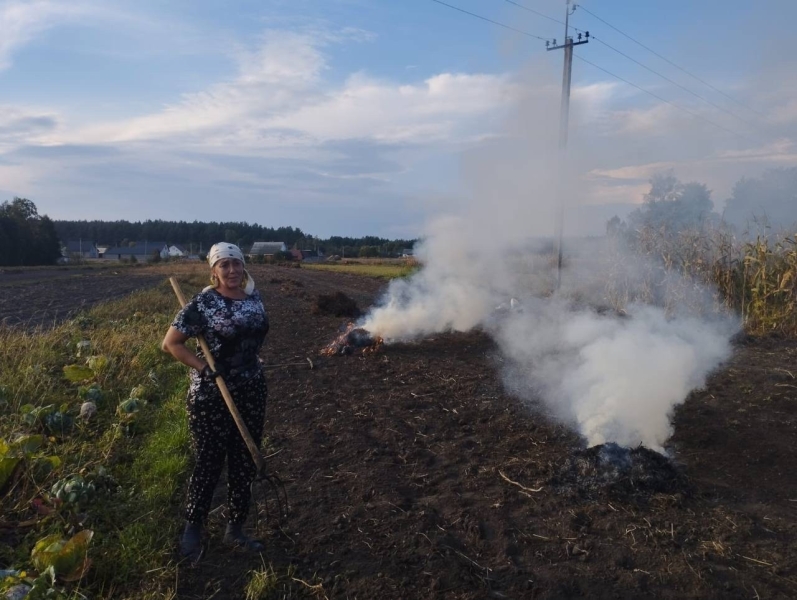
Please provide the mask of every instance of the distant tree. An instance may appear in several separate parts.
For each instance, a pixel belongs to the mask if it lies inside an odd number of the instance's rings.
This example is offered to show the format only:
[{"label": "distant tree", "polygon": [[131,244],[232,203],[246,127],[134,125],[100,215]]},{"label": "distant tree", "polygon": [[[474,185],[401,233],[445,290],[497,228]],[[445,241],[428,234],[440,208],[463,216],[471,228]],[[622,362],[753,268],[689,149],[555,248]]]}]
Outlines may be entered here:
[{"label": "distant tree", "polygon": [[43,215],[38,222],[37,240],[36,249],[37,253],[36,260],[36,264],[51,264],[57,260],[61,254],[61,245],[53,222],[47,215]]},{"label": "distant tree", "polygon": [[606,232],[607,236],[611,237],[615,237],[623,234],[626,230],[626,225],[619,216],[616,215],[606,222]]},{"label": "distant tree", "polygon": [[0,203],[0,253],[0,265],[43,265],[55,263],[61,254],[61,246],[53,223],[46,215],[40,216],[33,201],[22,198],[14,198],[11,202]]},{"label": "distant tree", "polygon": [[797,220],[797,167],[766,170],[759,178],[742,178],[734,186],[731,196],[727,201],[723,216],[726,222],[741,228],[746,227],[754,222],[777,230],[793,228]]},{"label": "distant tree", "polygon": [[294,260],[293,254],[289,251],[279,251],[274,254],[274,259],[279,262],[290,261]]},{"label": "distant tree", "polygon": [[654,176],[650,181],[651,188],[644,198],[644,204],[629,215],[628,221],[631,228],[652,227],[666,234],[675,234],[686,229],[701,229],[709,220],[717,217],[713,210],[710,190],[704,184],[696,182],[682,183],[671,172]]},{"label": "distant tree", "polygon": [[304,233],[300,228],[288,227],[273,228],[244,222],[199,222],[148,220],[142,222],[116,221],[55,221],[56,229],[61,240],[78,239],[91,240],[103,245],[126,247],[131,240],[156,239],[189,247],[193,244],[194,251],[205,251],[220,240],[236,243],[243,249],[249,248],[255,241],[281,241],[289,248],[302,249],[318,249],[330,254],[357,256],[362,246],[375,246],[379,255],[399,255],[404,248],[411,248],[415,240],[389,240],[373,236],[358,238],[333,236],[325,240]]},{"label": "distant tree", "polygon": [[6,216],[22,221],[31,221],[39,219],[38,211],[34,203],[27,199],[15,197],[12,202],[4,202],[0,207],[0,211]]}]

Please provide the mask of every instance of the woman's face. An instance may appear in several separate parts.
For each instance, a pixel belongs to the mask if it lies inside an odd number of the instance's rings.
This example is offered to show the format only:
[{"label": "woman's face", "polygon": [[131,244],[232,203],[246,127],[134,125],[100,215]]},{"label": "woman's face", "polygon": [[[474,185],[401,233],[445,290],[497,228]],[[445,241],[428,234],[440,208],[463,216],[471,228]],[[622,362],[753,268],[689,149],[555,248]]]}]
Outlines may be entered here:
[{"label": "woman's face", "polygon": [[225,287],[229,289],[236,289],[240,287],[243,278],[244,266],[241,260],[234,258],[225,258],[220,260],[213,266],[212,271],[219,280],[220,287]]}]

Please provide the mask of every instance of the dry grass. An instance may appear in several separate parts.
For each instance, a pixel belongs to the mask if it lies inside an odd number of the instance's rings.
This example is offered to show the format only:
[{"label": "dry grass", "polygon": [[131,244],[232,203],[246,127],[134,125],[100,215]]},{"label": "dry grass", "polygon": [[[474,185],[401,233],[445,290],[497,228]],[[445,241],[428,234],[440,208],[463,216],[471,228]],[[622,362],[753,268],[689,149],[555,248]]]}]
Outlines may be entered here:
[{"label": "dry grass", "polygon": [[[777,239],[760,236],[750,241],[740,240],[725,228],[713,227],[698,231],[685,231],[676,235],[650,228],[637,231],[633,242],[615,237],[610,255],[610,274],[606,286],[607,297],[613,306],[621,308],[634,301],[658,304],[673,312],[684,305],[697,312],[721,312],[740,315],[745,332],[758,335],[776,332],[786,335],[797,335],[797,314],[794,309],[797,292],[797,241],[794,236],[783,236]],[[629,266],[630,256],[640,256],[646,258],[637,266]]]}]

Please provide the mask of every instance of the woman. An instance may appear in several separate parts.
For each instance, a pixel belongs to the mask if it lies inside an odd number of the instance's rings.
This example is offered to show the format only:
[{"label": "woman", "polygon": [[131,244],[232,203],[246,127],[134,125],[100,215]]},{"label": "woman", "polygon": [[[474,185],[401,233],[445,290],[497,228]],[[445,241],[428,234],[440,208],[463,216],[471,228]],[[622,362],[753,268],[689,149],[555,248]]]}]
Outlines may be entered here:
[{"label": "woman", "polygon": [[[254,281],[244,268],[244,256],[237,246],[221,242],[213,246],[207,256],[211,269],[211,285],[198,294],[177,314],[162,343],[163,350],[191,368],[187,407],[190,433],[195,454],[195,466],[189,482],[185,529],[180,542],[180,551],[184,556],[197,559],[201,552],[201,529],[209,511],[213,494],[226,458],[227,462],[229,520],[224,538],[224,543],[259,552],[264,549],[263,543],[244,534],[242,527],[249,509],[252,482],[256,474],[256,466],[215,382],[215,377],[222,376],[251,435],[258,445],[262,437],[267,389],[261,361],[258,356],[269,328],[269,321],[259,293],[254,287]],[[216,364],[216,372],[211,370],[201,351],[194,353],[185,346],[187,340],[198,335],[204,336]]]}]

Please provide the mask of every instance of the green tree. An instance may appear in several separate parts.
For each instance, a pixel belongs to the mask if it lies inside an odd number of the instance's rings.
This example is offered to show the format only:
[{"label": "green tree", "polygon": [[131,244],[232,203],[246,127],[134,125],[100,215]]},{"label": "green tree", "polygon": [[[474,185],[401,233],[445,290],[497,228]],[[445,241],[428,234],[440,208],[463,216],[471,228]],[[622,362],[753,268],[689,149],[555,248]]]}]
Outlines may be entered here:
[{"label": "green tree", "polygon": [[671,235],[689,229],[701,229],[709,219],[718,218],[713,209],[710,190],[704,184],[696,182],[682,183],[671,172],[655,176],[650,180],[651,189],[645,196],[643,206],[632,212],[628,218],[631,228],[651,227]]},{"label": "green tree", "polygon": [[36,265],[53,264],[60,256],[60,244],[53,222],[46,216],[40,216],[33,201],[22,198],[14,198],[11,202],[0,203],[0,261],[0,265]]},{"label": "green tree", "polygon": [[727,222],[738,227],[745,227],[752,222],[777,229],[792,228],[797,221],[797,167],[766,170],[759,178],[742,178],[734,186],[731,196],[727,201],[723,217]]}]

